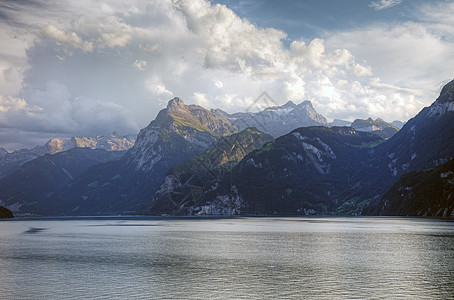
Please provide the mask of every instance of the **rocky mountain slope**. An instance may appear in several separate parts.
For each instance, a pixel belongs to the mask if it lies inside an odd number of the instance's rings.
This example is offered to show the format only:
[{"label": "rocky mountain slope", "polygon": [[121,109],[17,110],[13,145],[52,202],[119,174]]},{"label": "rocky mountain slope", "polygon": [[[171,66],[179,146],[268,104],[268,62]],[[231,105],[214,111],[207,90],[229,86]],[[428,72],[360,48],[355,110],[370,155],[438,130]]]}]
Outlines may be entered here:
[{"label": "rocky mountain slope", "polygon": [[216,212],[230,212],[238,214],[304,214],[329,213],[336,210],[354,190],[350,191],[349,187],[354,186],[360,179],[358,171],[367,167],[371,147],[383,142],[382,138],[370,133],[358,132],[350,127],[307,127],[297,129],[286,135],[266,144],[261,148],[250,153],[230,172],[224,175],[218,185],[204,191],[210,201],[199,209],[191,212],[196,213],[209,211]]},{"label": "rocky mountain slope", "polygon": [[261,147],[266,143],[272,141],[273,137],[267,134],[262,133],[255,128],[248,128],[238,133],[225,137],[216,145],[194,156],[185,162],[176,166],[169,171],[164,179],[157,192],[151,207],[151,211],[155,214],[165,213],[178,214],[196,213],[201,214],[234,214],[234,212],[222,211],[216,212],[207,210],[209,206],[205,205],[209,198],[205,197],[206,193],[200,192],[209,190],[218,185],[218,181],[244,158],[250,152]]},{"label": "rocky mountain slope", "polygon": [[237,130],[228,120],[196,105],[187,105],[179,98],[175,98],[169,101],[166,109],[160,111],[155,120],[151,122],[148,126],[140,131],[135,144],[121,159],[104,163],[94,166],[74,180],[59,193],[53,197],[54,201],[59,204],[55,208],[54,214],[78,215],[89,215],[127,213],[145,213],[149,211],[153,195],[169,169],[219,142],[222,136],[229,134]]},{"label": "rocky mountain slope", "polygon": [[50,200],[53,194],[57,192],[74,178],[93,165],[121,157],[125,152],[112,151],[108,152],[104,150],[85,148],[74,148],[67,151],[57,153],[52,155],[46,154],[24,164],[16,171],[0,180],[0,204],[8,208],[19,215],[30,212],[34,214],[44,214],[48,211],[53,210],[55,205]]}]

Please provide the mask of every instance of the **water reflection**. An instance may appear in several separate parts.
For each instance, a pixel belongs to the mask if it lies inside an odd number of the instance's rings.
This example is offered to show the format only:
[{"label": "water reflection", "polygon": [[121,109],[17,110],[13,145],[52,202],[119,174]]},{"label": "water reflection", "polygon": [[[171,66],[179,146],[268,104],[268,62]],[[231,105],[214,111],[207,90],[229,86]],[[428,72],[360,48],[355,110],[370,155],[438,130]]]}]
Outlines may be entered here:
[{"label": "water reflection", "polygon": [[[454,223],[441,220],[384,218],[278,218],[198,219],[165,219],[140,218],[136,219],[77,219],[0,222],[0,279],[0,294],[10,298],[113,298],[174,299],[277,298],[400,298],[449,298],[454,296]],[[22,234],[28,228],[48,228],[36,234],[26,235]]]}]

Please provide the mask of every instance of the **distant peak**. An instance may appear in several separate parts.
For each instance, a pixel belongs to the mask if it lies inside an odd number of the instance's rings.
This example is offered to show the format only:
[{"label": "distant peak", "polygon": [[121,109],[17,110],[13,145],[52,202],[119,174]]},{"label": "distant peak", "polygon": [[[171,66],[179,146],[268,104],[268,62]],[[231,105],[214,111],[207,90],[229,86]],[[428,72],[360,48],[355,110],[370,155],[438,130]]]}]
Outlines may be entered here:
[{"label": "distant peak", "polygon": [[185,105],[182,99],[178,97],[176,97],[172,99],[168,102],[167,108],[171,108],[180,107]]},{"label": "distant peak", "polygon": [[304,101],[299,105],[304,106],[308,106],[312,107],[312,105],[311,101],[307,100]]}]

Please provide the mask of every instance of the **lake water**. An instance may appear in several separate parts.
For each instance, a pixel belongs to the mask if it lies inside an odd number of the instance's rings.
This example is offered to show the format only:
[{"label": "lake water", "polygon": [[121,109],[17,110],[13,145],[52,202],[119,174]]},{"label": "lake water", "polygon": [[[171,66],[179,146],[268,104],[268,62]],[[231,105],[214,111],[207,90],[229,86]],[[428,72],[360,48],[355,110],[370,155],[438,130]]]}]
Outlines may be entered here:
[{"label": "lake water", "polygon": [[95,218],[16,220],[0,222],[0,299],[176,299],[261,299],[265,298],[306,299],[355,299],[374,298],[443,299],[454,298],[454,220],[399,218],[321,218],[230,218],[223,219],[153,218]]}]

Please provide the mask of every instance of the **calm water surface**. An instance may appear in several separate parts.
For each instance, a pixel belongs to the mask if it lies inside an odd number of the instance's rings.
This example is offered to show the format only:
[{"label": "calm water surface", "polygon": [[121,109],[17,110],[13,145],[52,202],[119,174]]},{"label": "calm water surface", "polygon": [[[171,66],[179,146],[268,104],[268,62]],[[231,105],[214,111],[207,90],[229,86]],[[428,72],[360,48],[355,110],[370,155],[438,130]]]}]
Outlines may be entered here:
[{"label": "calm water surface", "polygon": [[241,299],[285,298],[290,299],[362,299],[366,298],[381,299],[395,298],[444,299],[454,298],[454,221],[444,220],[401,218],[258,218],[202,219],[122,218],[80,218],[76,219],[49,219],[0,221],[0,299],[125,299],[132,298],[155,299],[224,299],[228,298]]}]

